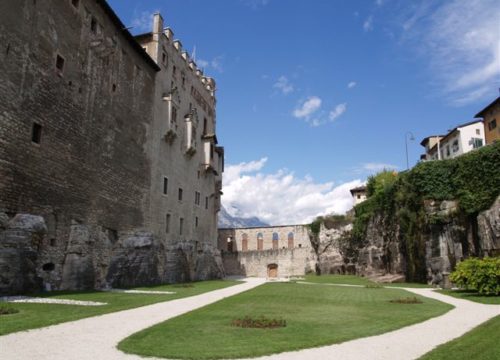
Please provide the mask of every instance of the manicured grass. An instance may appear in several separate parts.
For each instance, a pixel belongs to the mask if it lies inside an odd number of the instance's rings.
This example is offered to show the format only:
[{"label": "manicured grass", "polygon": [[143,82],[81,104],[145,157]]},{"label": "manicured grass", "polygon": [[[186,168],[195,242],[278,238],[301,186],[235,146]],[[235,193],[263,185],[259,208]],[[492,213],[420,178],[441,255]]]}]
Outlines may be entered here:
[{"label": "manicured grass", "polygon": [[359,285],[363,286],[370,285],[375,285],[376,283],[366,278],[358,276],[352,275],[319,275],[321,276],[313,275],[306,275],[304,281],[310,282],[321,283],[338,284]]},{"label": "manicured grass", "polygon": [[[423,304],[399,304],[389,303],[391,299],[402,298],[415,295],[399,289],[373,289],[353,287],[318,286],[295,283],[267,283],[259,287],[170,320],[135,334],[121,342],[118,347],[123,351],[140,355],[184,359],[207,359],[252,357],[342,342],[348,340],[382,333],[425,320],[450,310],[452,306],[430,299],[417,296]],[[270,329],[243,328],[231,326],[232,321],[246,316],[257,318],[262,317],[286,320],[286,327]]]},{"label": "manicured grass", "polygon": [[372,281],[364,277],[357,276],[353,275],[319,275],[321,276],[313,275],[306,275],[304,281],[310,282],[321,283],[342,284],[368,286],[380,285],[380,286],[408,288],[432,288],[432,286],[426,284],[416,283],[380,283]]},{"label": "manicured grass", "polygon": [[500,316],[497,316],[472,330],[461,337],[438,347],[420,358],[420,360],[452,360],[463,359],[486,360],[496,360],[500,359],[500,344],[498,336],[500,333]]},{"label": "manicured grass", "polygon": [[164,285],[145,288],[151,290],[172,291],[176,294],[131,294],[91,291],[93,292],[58,292],[40,295],[44,297],[103,302],[109,304],[101,306],[84,306],[49,304],[5,303],[9,308],[19,309],[19,313],[8,315],[2,315],[0,319],[0,335],[6,334],[18,331],[37,328],[97,315],[138,307],[155,303],[196,295],[206,292],[234,285],[240,283],[235,281],[216,280],[190,283],[194,287],[184,287],[177,285]]},{"label": "manicured grass", "polygon": [[481,295],[475,291],[461,290],[438,290],[438,292],[443,294],[452,296],[458,298],[472,301],[485,304],[493,304],[500,305],[500,296],[488,295]]},{"label": "manicured grass", "polygon": [[431,285],[419,283],[409,283],[406,282],[402,283],[379,283],[383,286],[391,287],[406,288],[433,288],[433,286]]}]

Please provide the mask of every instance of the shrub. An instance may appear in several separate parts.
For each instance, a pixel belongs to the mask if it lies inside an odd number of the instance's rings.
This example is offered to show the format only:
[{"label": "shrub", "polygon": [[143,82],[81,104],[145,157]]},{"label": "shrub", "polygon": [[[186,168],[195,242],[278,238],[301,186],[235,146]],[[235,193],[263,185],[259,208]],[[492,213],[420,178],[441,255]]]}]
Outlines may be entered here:
[{"label": "shrub", "polygon": [[273,319],[262,316],[258,318],[252,318],[248,316],[243,317],[245,318],[239,319],[234,319],[231,323],[232,326],[240,327],[245,328],[259,328],[263,329],[270,328],[286,327],[286,320],[282,319]]},{"label": "shrub", "polygon": [[419,304],[423,303],[422,301],[415,297],[407,297],[405,298],[401,298],[390,300],[391,303],[406,304]]},{"label": "shrub", "polygon": [[5,315],[14,314],[19,312],[19,310],[14,308],[8,307],[2,305],[1,307],[0,305],[0,315]]},{"label": "shrub", "polygon": [[455,271],[450,274],[450,280],[459,287],[464,289],[476,291],[483,295],[500,295],[500,257],[495,257],[493,258],[483,258],[485,259],[470,258],[458,264]]}]

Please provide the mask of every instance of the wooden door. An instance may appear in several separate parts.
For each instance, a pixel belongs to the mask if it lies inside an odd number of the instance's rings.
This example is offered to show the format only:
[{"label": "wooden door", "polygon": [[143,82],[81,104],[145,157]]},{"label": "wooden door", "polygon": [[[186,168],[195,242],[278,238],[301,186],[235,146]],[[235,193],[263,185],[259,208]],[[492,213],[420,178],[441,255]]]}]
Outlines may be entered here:
[{"label": "wooden door", "polygon": [[277,278],[278,276],[278,265],[276,264],[272,264],[268,266],[268,277],[271,278]]}]

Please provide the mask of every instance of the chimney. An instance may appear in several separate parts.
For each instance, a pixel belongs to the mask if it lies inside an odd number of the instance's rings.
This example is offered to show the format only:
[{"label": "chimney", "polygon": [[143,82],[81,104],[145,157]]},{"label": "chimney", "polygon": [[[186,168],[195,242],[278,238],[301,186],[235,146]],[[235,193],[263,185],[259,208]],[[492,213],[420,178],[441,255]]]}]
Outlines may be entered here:
[{"label": "chimney", "polygon": [[164,25],[164,21],[160,13],[155,13],[153,16],[153,35],[155,40],[158,40],[159,36],[163,31]]}]

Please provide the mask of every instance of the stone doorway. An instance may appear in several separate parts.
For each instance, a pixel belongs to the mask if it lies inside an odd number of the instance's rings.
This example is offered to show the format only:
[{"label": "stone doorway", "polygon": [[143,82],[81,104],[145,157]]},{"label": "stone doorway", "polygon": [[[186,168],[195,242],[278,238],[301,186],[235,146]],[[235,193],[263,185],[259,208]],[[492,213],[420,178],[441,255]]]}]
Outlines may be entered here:
[{"label": "stone doorway", "polygon": [[276,264],[269,264],[268,267],[268,278],[277,278],[278,276],[278,265]]}]

